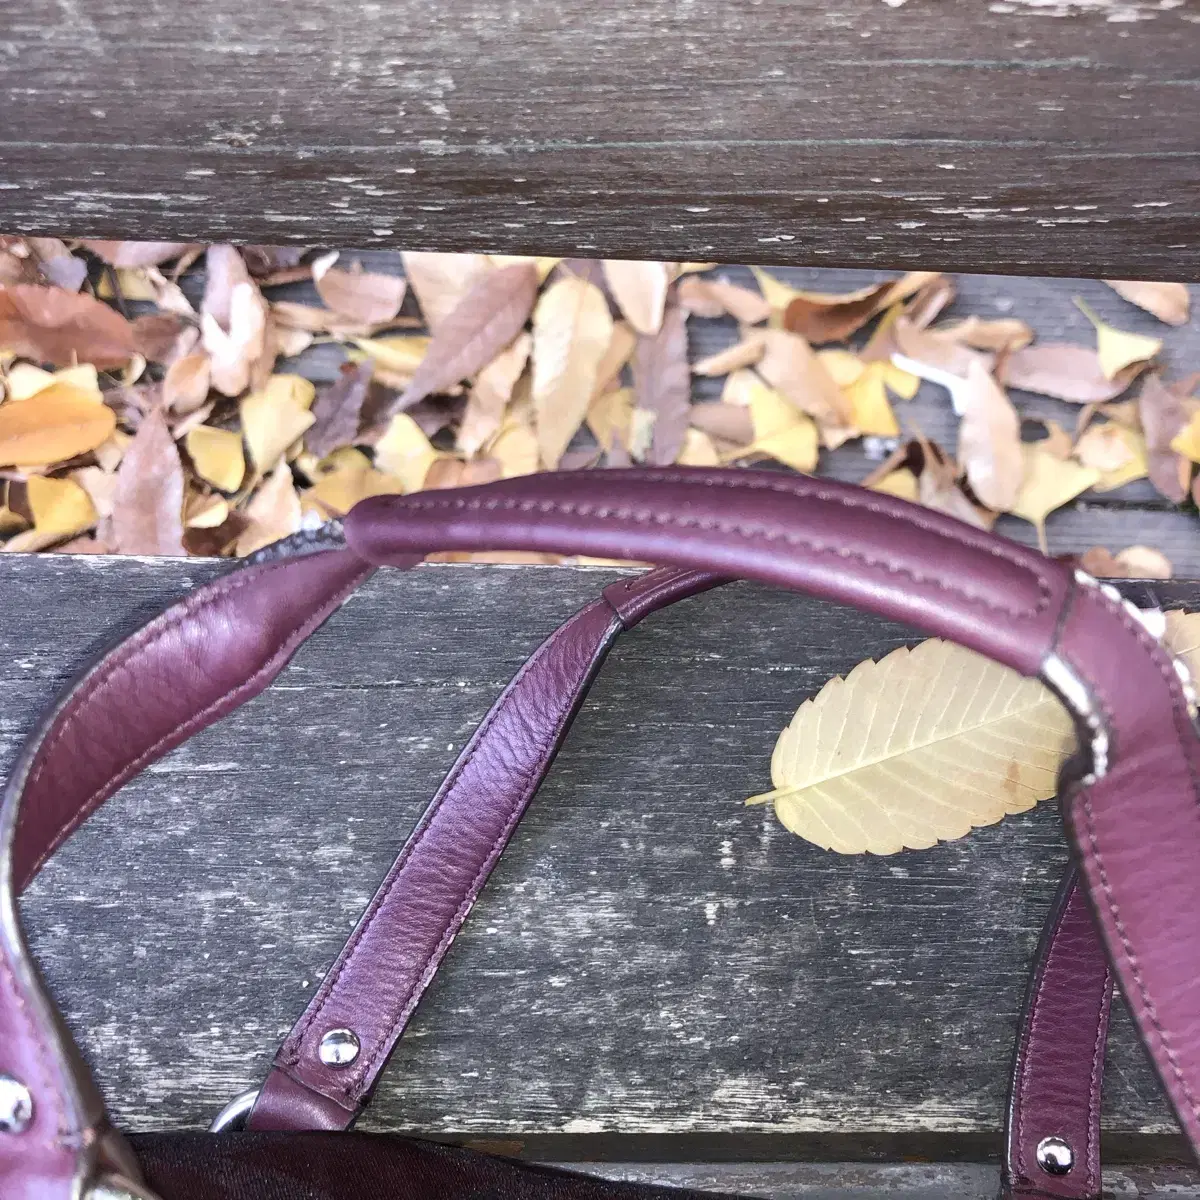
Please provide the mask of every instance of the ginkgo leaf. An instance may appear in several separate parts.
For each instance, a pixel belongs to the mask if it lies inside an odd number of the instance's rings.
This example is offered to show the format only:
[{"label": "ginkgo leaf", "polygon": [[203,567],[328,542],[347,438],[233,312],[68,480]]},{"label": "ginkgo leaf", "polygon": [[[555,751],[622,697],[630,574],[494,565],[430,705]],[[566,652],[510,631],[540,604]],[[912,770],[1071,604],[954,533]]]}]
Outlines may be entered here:
[{"label": "ginkgo leaf", "polygon": [[755,440],[747,450],[738,450],[738,458],[754,452],[767,455],[799,471],[810,472],[815,469],[818,459],[818,432],[814,421],[805,414],[798,412],[786,399],[773,389],[763,386],[756,391],[749,405]]},{"label": "ginkgo leaf", "polygon": [[394,417],[383,435],[376,444],[375,451],[376,463],[382,471],[401,481],[405,492],[421,490],[430,467],[440,456],[413,418],[406,413],[399,413]]},{"label": "ginkgo leaf", "polygon": [[719,466],[721,461],[710,436],[699,429],[689,428],[686,432],[683,447],[676,461],[681,465],[692,466]]},{"label": "ginkgo leaf", "polygon": [[841,853],[890,854],[953,840],[1056,794],[1058,769],[1075,745],[1071,718],[1044,685],[951,643],[934,638],[912,649],[900,648],[879,661],[860,662],[844,679],[836,678],[800,707],[776,744],[771,763],[772,791],[752,798],[748,803],[773,802],[780,821],[792,832],[824,848]]},{"label": "ginkgo leaf", "polygon": [[290,446],[306,432],[315,419],[310,409],[315,395],[315,388],[310,381],[291,375],[271,376],[264,388],[243,398],[240,407],[243,431],[252,462],[261,475],[270,473]]},{"label": "ginkgo leaf", "polygon": [[[1194,462],[1200,463],[1200,411],[1197,411],[1190,419],[1170,441],[1169,445],[1171,449]],[[0,409],[0,417],[4,411]]]},{"label": "ginkgo leaf", "polygon": [[234,431],[201,425],[190,430],[187,434],[185,443],[197,474],[220,491],[233,492],[241,485],[245,472],[245,465],[241,435]]},{"label": "ginkgo leaf", "polygon": [[694,363],[692,369],[695,374],[707,377],[725,375],[736,370],[752,366],[762,358],[765,348],[765,341],[757,331],[751,330],[742,341]]},{"label": "ginkgo leaf", "polygon": [[600,289],[583,278],[571,276],[559,280],[543,293],[533,313],[533,401],[537,438],[545,466],[555,468],[583,420],[594,390],[598,369],[613,336],[613,324],[606,299]]},{"label": "ginkgo leaf", "polygon": [[887,370],[892,369],[890,364],[875,362],[866,366],[856,380],[843,388],[853,407],[852,423],[862,434],[886,437],[897,437],[900,430],[888,399],[885,384]]},{"label": "ginkgo leaf", "polygon": [[116,427],[116,417],[114,411],[71,384],[57,382],[28,399],[8,402],[0,406],[0,466],[28,466],[56,463],[95,449],[112,435]]},{"label": "ginkgo leaf", "polygon": [[1093,486],[1098,492],[1107,492],[1147,476],[1149,468],[1146,438],[1138,431],[1113,422],[1089,425],[1074,447],[1075,456],[1084,466],[1097,468],[1101,476]]},{"label": "ginkgo leaf", "polygon": [[603,264],[604,275],[610,290],[623,314],[639,334],[651,336],[657,333],[661,325],[671,278],[667,263],[624,260],[605,260]]},{"label": "ginkgo leaf", "polygon": [[1115,380],[1121,371],[1133,364],[1147,362],[1163,348],[1161,339],[1119,330],[1102,321],[1083,300],[1076,298],[1075,303],[1093,325],[1097,335],[1097,352],[1103,374],[1109,380]]},{"label": "ginkgo leaf", "polygon": [[98,514],[87,491],[77,483],[69,479],[52,479],[32,475],[26,483],[28,504],[33,517],[35,530],[40,534],[58,537],[72,536],[94,525]]},{"label": "ginkgo leaf", "polygon": [[1013,515],[1028,521],[1035,526],[1043,553],[1047,552],[1044,524],[1048,515],[1097,483],[1102,476],[1099,470],[1077,464],[1071,460],[1063,461],[1043,447],[1043,443],[1022,444],[1021,450],[1024,460],[1024,479],[1015,501],[1008,510]]},{"label": "ginkgo leaf", "polygon": [[972,359],[967,365],[967,375],[960,390],[963,408],[959,430],[958,455],[972,489],[983,504],[995,510],[1009,510],[1019,495],[1025,473],[1019,438],[1019,419],[1003,388],[997,383],[981,359]]}]

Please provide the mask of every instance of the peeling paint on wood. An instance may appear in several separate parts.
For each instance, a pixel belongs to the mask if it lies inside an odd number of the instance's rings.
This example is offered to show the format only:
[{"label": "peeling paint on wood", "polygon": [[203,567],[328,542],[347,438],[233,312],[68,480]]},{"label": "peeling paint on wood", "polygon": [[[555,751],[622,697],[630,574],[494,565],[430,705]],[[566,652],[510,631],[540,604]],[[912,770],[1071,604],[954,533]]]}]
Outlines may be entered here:
[{"label": "peeling paint on wood", "polygon": [[[842,859],[789,837],[769,812],[740,804],[765,783],[772,742],[798,702],[867,654],[878,655],[907,640],[903,628],[774,591],[737,584],[654,617],[619,644],[547,782],[387,1070],[365,1125],[455,1137],[516,1139],[530,1156],[652,1157],[835,1156],[994,1153],[1025,970],[1066,853],[1052,805],[926,853]],[[131,1129],[200,1127],[232,1096],[256,1083],[458,749],[527,652],[614,573],[560,568],[428,567],[409,573],[382,570],[301,652],[278,686],[129,785],[51,863],[25,906],[33,945],[120,1122]],[[0,558],[0,651],[11,668],[0,702],[0,752],[11,762],[23,731],[87,648],[223,568],[205,561]],[[1113,1031],[1107,1092],[1107,1144],[1136,1159],[1179,1148],[1155,1077],[1122,1014]],[[1176,603],[1200,601],[1200,585],[1164,584],[1159,593]]]},{"label": "peeling paint on wood", "polygon": [[1193,134],[1200,112],[1200,37],[1194,0],[1027,0],[944,2],[693,0],[598,6],[588,0],[363,3],[333,9],[319,0],[257,5],[78,0],[56,4],[0,0],[0,103],[7,117],[1,137],[0,229],[117,237],[300,242],[735,261],[850,264],[1191,279],[1200,274],[1200,156]]}]

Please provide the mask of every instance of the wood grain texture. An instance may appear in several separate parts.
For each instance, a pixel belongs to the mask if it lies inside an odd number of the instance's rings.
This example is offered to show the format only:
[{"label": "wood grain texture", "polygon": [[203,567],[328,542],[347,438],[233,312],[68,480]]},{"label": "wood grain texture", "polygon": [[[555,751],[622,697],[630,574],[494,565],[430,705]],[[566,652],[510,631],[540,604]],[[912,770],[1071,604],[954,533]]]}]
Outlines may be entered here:
[{"label": "wood grain texture", "polygon": [[1200,265],[1200,154],[1194,132],[1200,111],[1200,8],[1195,0],[888,0],[647,0],[611,6],[576,0],[347,3],[179,4],[174,0],[0,0],[0,102],[6,118],[1,136],[0,229],[117,237],[296,241],[636,257],[984,269],[1002,272],[1196,278]]},{"label": "wood grain texture", "polygon": [[[838,858],[788,836],[769,812],[740,804],[766,783],[772,742],[798,702],[856,662],[910,640],[903,628],[783,593],[737,584],[660,614],[619,643],[561,756],[386,1072],[365,1126],[465,1138],[542,1158],[953,1157],[994,1154],[1025,971],[1066,851],[1052,805],[928,852],[884,858]],[[614,574],[600,569],[444,567],[378,574],[310,643],[270,692],[153,767],[101,811],[53,860],[24,905],[36,952],[120,1122],[128,1128],[201,1127],[227,1099],[256,1083],[454,756],[516,667],[539,640]],[[90,647],[225,567],[208,561],[3,556],[0,652],[10,666],[0,701],[0,754],[9,762],[35,715]],[[1158,1084],[1122,1013],[1112,1031],[1105,1142],[1118,1161],[1179,1152]],[[1158,595],[1173,603],[1200,602],[1200,585],[1164,584]]]}]

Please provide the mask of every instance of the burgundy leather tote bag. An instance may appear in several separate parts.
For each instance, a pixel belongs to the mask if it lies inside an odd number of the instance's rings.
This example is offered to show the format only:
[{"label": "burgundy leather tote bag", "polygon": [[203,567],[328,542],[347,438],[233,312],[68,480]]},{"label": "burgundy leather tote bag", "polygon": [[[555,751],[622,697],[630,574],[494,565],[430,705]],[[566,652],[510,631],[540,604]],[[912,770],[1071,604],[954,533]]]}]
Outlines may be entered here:
[{"label": "burgundy leather tote bag", "polygon": [[[675,1191],[603,1181],[404,1138],[350,1132],[416,1005],[545,774],[593,677],[617,634],[664,605],[741,576],[844,602],[958,642],[1048,684],[1076,719],[1079,750],[1062,774],[1060,800],[1076,863],[1062,884],[1037,955],[1013,1064],[1003,1174],[1007,1196],[1099,1198],[1099,1095],[1111,985],[1116,979],[1191,1145],[1200,1143],[1200,926],[1200,744],[1188,671],[1164,649],[1144,615],[1087,575],[936,513],[854,487],[773,473],[680,468],[537,475],[476,488],[364,500],[340,525],[284,543],[185,598],[85,668],[33,730],[11,774],[0,809],[0,1196],[5,1200],[443,1200],[594,1200],[680,1195]],[[267,687],[301,645],[379,565],[407,568],[440,549],[537,550],[654,561],[670,565],[609,587],[542,644],[498,699],[439,790],[258,1089],[232,1103],[213,1132],[124,1137],[116,1131],[26,946],[15,899],[53,852],[113,792],[150,762]]]}]

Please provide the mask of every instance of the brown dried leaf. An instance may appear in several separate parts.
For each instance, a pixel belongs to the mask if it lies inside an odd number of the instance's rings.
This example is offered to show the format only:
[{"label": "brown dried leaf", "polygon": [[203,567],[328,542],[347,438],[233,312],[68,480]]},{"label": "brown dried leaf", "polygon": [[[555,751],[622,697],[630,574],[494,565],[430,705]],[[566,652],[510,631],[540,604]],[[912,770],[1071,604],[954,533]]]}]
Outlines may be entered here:
[{"label": "brown dried leaf", "polygon": [[177,360],[167,369],[162,382],[162,403],[170,411],[180,415],[186,415],[195,411],[205,403],[209,390],[211,374],[210,360],[205,353],[192,353]]},{"label": "brown dried leaf", "polygon": [[915,325],[906,317],[901,315],[893,322],[892,333],[901,354],[912,361],[966,379],[971,364],[975,363],[986,366],[988,360],[962,342],[952,330],[923,329]]},{"label": "brown dried leaf", "polygon": [[929,333],[947,337],[971,348],[998,353],[1005,350],[1014,351],[1029,345],[1034,340],[1034,332],[1026,323],[1016,318],[983,319],[973,315],[935,327]]},{"label": "brown dried leaf", "polygon": [[[534,312],[532,393],[537,438],[544,465],[554,469],[583,420],[595,389],[598,371],[613,337],[613,324],[603,292],[587,280],[566,274],[543,293]],[[501,457],[493,448],[493,456]]]},{"label": "brown dried leaf", "polygon": [[428,350],[399,401],[400,409],[410,407],[426,396],[441,391],[477,373],[512,342],[528,320],[537,296],[538,282],[536,267],[530,262],[486,272],[463,298],[460,304],[440,322],[429,344]]},{"label": "brown dried leaf", "polygon": [[182,513],[185,489],[183,469],[179,454],[160,408],[148,413],[127,450],[118,470],[111,522],[113,548],[117,553],[151,555],[184,555]]},{"label": "brown dried leaf", "polygon": [[258,491],[244,512],[249,523],[237,540],[235,553],[242,556],[252,553],[299,530],[302,517],[301,504],[295,488],[290,468],[286,462],[280,462]]},{"label": "brown dried leaf", "polygon": [[796,292],[783,312],[783,328],[803,336],[814,344],[846,340],[874,316],[891,305],[912,295],[936,279],[936,273],[912,272],[897,280],[869,286],[854,292],[840,295],[814,292]]},{"label": "brown dried leaf", "polygon": [[692,405],[689,416],[691,425],[722,441],[745,447],[755,438],[749,407],[718,402],[708,402]]},{"label": "brown dried leaf", "polygon": [[483,445],[498,432],[503,422],[504,412],[512,397],[514,386],[526,367],[532,347],[532,338],[523,330],[512,343],[479,372],[470,392],[457,437],[456,447],[468,456],[476,454]]},{"label": "brown dried leaf", "polygon": [[638,344],[638,336],[629,323],[619,320],[613,323],[613,329],[609,344],[597,368],[593,397],[619,384],[621,373],[631,358]]},{"label": "brown dried leaf", "polygon": [[691,385],[687,356],[687,339],[684,313],[677,304],[667,307],[657,336],[640,338],[633,364],[634,388],[637,407],[654,415],[653,433],[648,452],[641,459],[652,465],[668,465],[674,463],[684,444],[689,421]]},{"label": "brown dried leaf", "polygon": [[1165,385],[1158,373],[1151,373],[1145,380],[1138,402],[1138,408],[1147,446],[1148,477],[1159,492],[1174,503],[1181,503],[1187,498],[1192,469],[1189,460],[1172,448],[1171,442],[1187,425],[1196,406]]},{"label": "brown dried leaf", "polygon": [[48,362],[58,366],[68,366],[76,362],[89,362],[103,369],[119,367],[128,362],[135,352],[134,334],[130,323],[114,309],[90,296],[76,293],[61,288],[26,285],[0,286],[0,348],[39,362]]},{"label": "brown dried leaf", "polygon": [[208,277],[201,315],[202,342],[211,359],[211,386],[225,396],[238,396],[250,386],[261,386],[275,356],[270,352],[269,309],[256,284],[252,280],[240,255],[232,246],[210,246],[207,253]]},{"label": "brown dried leaf", "polygon": [[1190,314],[1190,296],[1185,284],[1174,282],[1104,280],[1108,285],[1124,299],[1150,313],[1165,323],[1177,326],[1186,325]]},{"label": "brown dried leaf", "polygon": [[0,406],[0,466],[34,466],[61,462],[96,449],[111,436],[116,427],[116,416],[112,409],[96,400],[93,395],[68,383],[59,382],[43,389],[29,399],[10,401]]},{"label": "brown dried leaf", "polygon": [[192,351],[200,337],[198,328],[174,313],[156,313],[139,316],[132,322],[135,350],[149,361],[168,365]]},{"label": "brown dried leaf", "polygon": [[725,375],[737,370],[753,366],[759,362],[763,356],[766,343],[760,332],[752,330],[740,341],[725,349],[696,362],[692,369],[695,374],[707,377]]},{"label": "brown dried leaf", "polygon": [[401,277],[367,272],[357,263],[350,269],[336,268],[331,261],[337,258],[336,252],[313,263],[312,270],[315,287],[322,301],[333,311],[352,321],[365,325],[384,323],[396,317],[403,303],[406,291],[406,281]]},{"label": "brown dried leaf", "polygon": [[1172,562],[1158,549],[1142,545],[1134,545],[1119,551],[1114,558],[1128,578],[1170,579],[1174,573]]},{"label": "brown dried leaf", "polygon": [[768,300],[761,294],[720,279],[702,279],[689,275],[680,282],[678,289],[679,302],[689,314],[706,318],[714,318],[731,315],[743,325],[756,325],[769,319],[772,311]]},{"label": "brown dried leaf", "polygon": [[981,502],[989,508],[1006,511],[1013,507],[1021,490],[1024,468],[1020,439],[1020,421],[1008,397],[981,361],[974,359],[969,363],[965,386],[961,391],[963,410],[959,429],[958,456],[972,490]]},{"label": "brown dried leaf", "polygon": [[112,266],[118,268],[137,268],[158,265],[180,257],[187,252],[200,249],[199,245],[187,243],[84,240],[82,244]]},{"label": "brown dried leaf", "polygon": [[656,334],[661,327],[671,278],[671,273],[667,263],[623,260],[605,260],[603,264],[604,275],[609,289],[621,311],[638,334],[648,336]]},{"label": "brown dried leaf", "polygon": [[370,391],[374,367],[373,361],[368,359],[360,363],[346,362],[340,365],[338,379],[318,392],[312,407],[313,424],[305,434],[305,444],[309,451],[321,459],[337,449],[355,442],[360,426],[363,407]]},{"label": "brown dried leaf", "polygon": [[1094,349],[1069,343],[1051,343],[1021,348],[1009,355],[1004,363],[1002,381],[1009,387],[1049,396],[1069,402],[1084,404],[1107,402],[1122,394],[1147,366],[1144,362],[1131,364],[1111,380],[1104,375],[1098,354]]},{"label": "brown dried leaf", "polygon": [[798,409],[816,418],[824,427],[850,427],[854,414],[850,404],[810,345],[802,336],[782,330],[763,330],[764,352],[757,369],[764,379]]},{"label": "brown dried leaf", "polygon": [[458,307],[465,297],[480,280],[494,269],[486,255],[404,252],[402,256],[406,276],[415,293],[430,334],[435,334],[445,319]]}]

